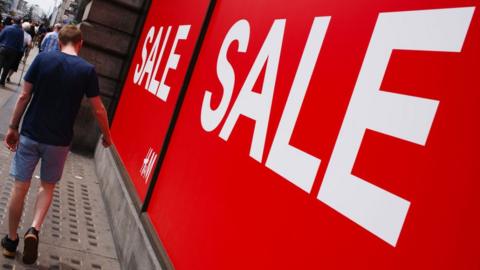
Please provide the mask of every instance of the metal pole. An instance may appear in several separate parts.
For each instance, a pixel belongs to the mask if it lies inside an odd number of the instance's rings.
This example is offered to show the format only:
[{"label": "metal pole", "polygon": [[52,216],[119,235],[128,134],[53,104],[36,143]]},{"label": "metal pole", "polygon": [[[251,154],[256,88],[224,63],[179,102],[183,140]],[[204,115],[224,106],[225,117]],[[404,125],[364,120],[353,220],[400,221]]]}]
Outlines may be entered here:
[{"label": "metal pole", "polygon": [[22,79],[25,69],[25,68],[27,61],[28,57],[25,57],[25,61],[22,61],[23,63],[22,71],[19,79],[18,86],[22,85],[21,84]]}]

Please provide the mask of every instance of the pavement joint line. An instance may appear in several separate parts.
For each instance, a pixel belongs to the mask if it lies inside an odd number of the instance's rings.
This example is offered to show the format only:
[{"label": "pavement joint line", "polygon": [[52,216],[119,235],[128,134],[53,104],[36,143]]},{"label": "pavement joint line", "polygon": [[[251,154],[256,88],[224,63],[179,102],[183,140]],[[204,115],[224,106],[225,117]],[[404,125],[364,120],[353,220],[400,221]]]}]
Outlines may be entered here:
[{"label": "pavement joint line", "polygon": [[[117,258],[112,256],[107,256],[93,252],[86,251],[82,249],[67,247],[69,246],[55,245],[51,243],[42,242],[42,239],[40,239],[40,241],[41,245],[46,246],[48,246],[58,248],[67,249],[71,251],[84,253],[85,255],[89,255],[105,258],[103,259],[117,260]],[[9,232],[6,231],[0,231],[0,234],[2,237]],[[24,238],[19,232],[19,236],[20,242],[24,240]]]},{"label": "pavement joint line", "polygon": [[[60,248],[62,248],[77,252],[81,252],[85,254],[86,255],[92,255],[97,257],[101,257],[107,259],[113,260],[117,260],[117,258],[115,257],[105,256],[101,254],[94,253],[87,251],[79,249],[72,248],[63,246],[58,246],[48,243],[42,243],[42,245],[47,246],[55,247]],[[23,240],[23,237],[22,238]]]}]

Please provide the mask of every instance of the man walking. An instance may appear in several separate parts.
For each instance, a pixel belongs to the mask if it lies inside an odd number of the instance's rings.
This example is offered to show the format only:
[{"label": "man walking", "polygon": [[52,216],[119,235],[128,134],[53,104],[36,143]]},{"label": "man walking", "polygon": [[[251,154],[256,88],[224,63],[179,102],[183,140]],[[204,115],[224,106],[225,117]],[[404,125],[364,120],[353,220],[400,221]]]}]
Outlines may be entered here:
[{"label": "man walking", "polygon": [[[83,42],[80,30],[74,26],[65,26],[59,33],[59,37],[61,52],[54,51],[39,54],[30,67],[24,79],[24,86],[14,111],[9,129],[4,142],[11,151],[16,151],[12,164],[10,174],[15,178],[15,182],[8,208],[9,232],[1,241],[4,256],[14,258],[19,241],[17,230],[23,209],[24,200],[29,188],[33,172],[39,160],[41,160],[41,183],[36,200],[33,223],[25,234],[24,243],[23,262],[30,265],[36,261],[38,254],[39,231],[52,201],[53,191],[56,183],[60,180],[73,135],[73,125],[83,97],[87,96],[103,134],[103,146],[108,147],[112,144],[106,111],[99,96],[98,80],[94,67],[84,60],[77,56]],[[30,104],[24,118],[20,135],[18,131],[20,121],[30,101]]]},{"label": "man walking", "polygon": [[21,52],[17,53],[17,56],[11,67],[7,76],[6,81],[8,83],[10,83],[10,79],[13,74],[18,71],[19,66],[25,54],[25,59],[29,56],[27,56],[27,51],[29,51],[31,47],[32,43],[31,40],[32,40],[30,35],[27,31],[31,28],[30,23],[26,22],[25,21],[22,25],[22,29],[24,30],[24,38],[23,47]]},{"label": "man walking", "polygon": [[54,25],[54,27],[53,31],[45,35],[40,47],[40,52],[58,51],[60,50],[58,42],[59,38],[58,34],[62,27],[62,25],[58,23]]},{"label": "man walking", "polygon": [[21,18],[15,17],[13,25],[8,26],[0,32],[0,67],[1,71],[0,80],[0,86],[5,87],[5,83],[7,76],[9,72],[14,66],[19,54],[23,52],[24,38],[24,32],[21,26]]}]

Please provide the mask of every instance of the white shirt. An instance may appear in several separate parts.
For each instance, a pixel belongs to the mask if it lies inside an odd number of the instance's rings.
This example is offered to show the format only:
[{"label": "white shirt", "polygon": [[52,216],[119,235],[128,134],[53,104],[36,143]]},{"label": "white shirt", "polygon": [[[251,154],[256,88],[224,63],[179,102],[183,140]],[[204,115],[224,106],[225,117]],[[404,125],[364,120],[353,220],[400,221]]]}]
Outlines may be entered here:
[{"label": "white shirt", "polygon": [[32,38],[29,33],[28,33],[24,31],[24,48],[28,47],[26,46],[31,46]]}]

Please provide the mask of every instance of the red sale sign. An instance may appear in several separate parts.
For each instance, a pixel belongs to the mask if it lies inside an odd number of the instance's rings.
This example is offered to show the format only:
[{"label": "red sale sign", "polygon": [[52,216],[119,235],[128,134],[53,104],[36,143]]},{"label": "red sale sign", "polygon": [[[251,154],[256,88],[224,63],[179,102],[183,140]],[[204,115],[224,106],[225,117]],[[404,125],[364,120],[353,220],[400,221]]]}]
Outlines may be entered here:
[{"label": "red sale sign", "polygon": [[117,149],[139,195],[143,199],[146,193],[158,155],[162,146],[183,81],[192,56],[210,0],[194,1],[162,1],[153,1],[126,81],[112,127],[112,132]]},{"label": "red sale sign", "polygon": [[303,0],[291,2],[281,1],[225,0],[217,3],[178,121],[149,206],[148,213],[176,269],[480,269],[480,254],[476,245],[480,240],[480,173],[478,169],[480,145],[480,75],[480,18],[476,1],[334,1]]}]

